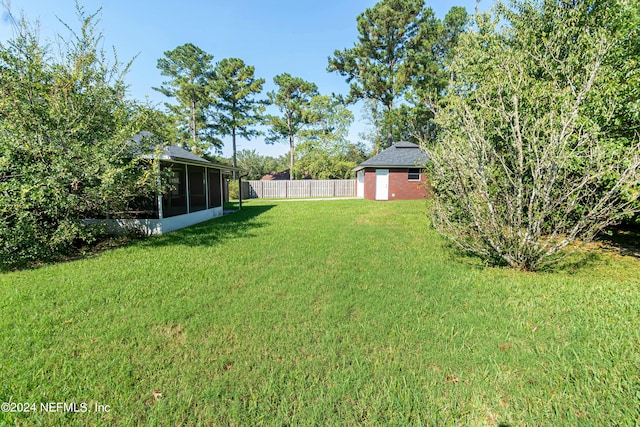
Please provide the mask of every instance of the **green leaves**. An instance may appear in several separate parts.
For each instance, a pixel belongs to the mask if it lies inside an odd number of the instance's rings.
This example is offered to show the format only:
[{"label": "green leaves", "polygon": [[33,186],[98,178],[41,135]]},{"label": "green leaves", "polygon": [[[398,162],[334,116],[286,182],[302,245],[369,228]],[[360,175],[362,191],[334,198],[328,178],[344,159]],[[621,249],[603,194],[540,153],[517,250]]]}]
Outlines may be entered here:
[{"label": "green leaves", "polygon": [[347,82],[351,83],[349,100],[353,102],[362,99],[374,99],[380,102],[388,109],[392,109],[395,101],[408,87],[413,64],[409,60],[414,54],[413,50],[420,47],[424,33],[420,28],[433,14],[432,9],[424,9],[423,0],[384,0],[367,10],[356,19],[359,33],[358,42],[352,48],[334,52],[334,57],[329,59],[328,71],[337,72],[346,77]]},{"label": "green leaves", "polygon": [[[313,122],[313,115],[310,108],[311,99],[318,94],[317,86],[298,77],[294,77],[287,73],[283,73],[274,77],[274,81],[278,87],[278,91],[272,91],[267,94],[270,103],[279,109],[281,113],[281,116],[267,115],[265,122],[270,127],[265,142],[272,143],[288,139],[290,147],[290,169],[293,171],[295,143],[295,137],[300,131]],[[293,173],[290,175],[293,179]]]},{"label": "green leaves", "polygon": [[192,96],[199,96],[203,97],[206,92],[206,87],[213,76],[211,64],[213,56],[207,53],[198,47],[188,42],[187,44],[177,47],[173,50],[164,52],[165,58],[160,58],[157,63],[158,68],[163,76],[172,78],[163,84],[158,91],[170,97],[178,96],[181,102],[190,102]]},{"label": "green leaves", "polygon": [[133,160],[136,154],[128,142],[131,136],[149,123],[145,108],[125,99],[125,85],[122,79],[127,67],[116,60],[110,65],[99,47],[102,42],[94,23],[96,15],[86,15],[80,8],[81,30],[77,33],[71,31],[67,44],[60,45],[60,56],[55,56],[45,44],[40,44],[36,30],[25,20],[19,21],[15,37],[0,46],[0,79],[2,83],[0,104],[0,269],[25,265],[61,256],[92,240],[95,232],[81,224],[83,218],[105,216],[111,211],[126,210],[134,198],[149,191],[154,193],[155,179],[145,174],[147,166]]},{"label": "green leaves", "polygon": [[163,75],[170,77],[160,88],[153,88],[166,96],[177,99],[178,105],[166,104],[167,108],[175,115],[178,125],[183,131],[182,144],[188,146],[197,154],[202,155],[211,148],[219,148],[222,142],[215,137],[215,129],[208,119],[212,101],[210,94],[210,85],[214,77],[214,73],[212,64],[213,56],[191,43],[187,43],[172,50],[164,52],[165,57],[159,59],[157,65]]},{"label": "green leaves", "polygon": [[[459,36],[466,29],[467,19],[466,9],[459,7],[453,7],[442,22],[436,18],[431,8],[426,7],[423,0],[382,0],[357,17],[358,40],[352,48],[335,51],[333,57],[328,58],[328,72],[336,72],[345,77],[350,86],[349,102],[369,100],[370,113],[376,128],[374,138],[376,146],[382,140],[407,140],[421,143],[432,141],[435,130],[428,111],[434,111],[447,80],[447,74],[443,62],[455,46]],[[404,119],[411,116],[412,124],[407,127]],[[406,111],[398,113],[393,110],[399,107]],[[408,108],[415,109],[415,112],[406,112]],[[382,109],[381,114],[378,110],[380,105]]]},{"label": "green leaves", "polygon": [[171,77],[163,86],[154,89],[178,101],[177,105],[165,104],[176,118],[176,125],[182,132],[181,142],[189,146],[197,154],[203,154],[212,148],[221,148],[223,142],[217,137],[232,136],[235,165],[236,135],[248,139],[260,134],[254,127],[260,122],[264,104],[254,98],[262,91],[264,79],[256,79],[254,75],[254,67],[246,65],[240,58],[230,58],[222,60],[213,67],[212,63],[213,57],[192,44],[188,43],[173,50],[165,52],[165,58],[158,59],[158,67],[163,75]]},{"label": "green leaves", "polygon": [[231,58],[220,61],[214,69],[215,78],[210,85],[213,102],[215,128],[219,135],[232,136],[234,166],[237,166],[236,153],[236,135],[249,140],[261,133],[254,127],[261,122],[264,109],[264,103],[254,99],[262,90],[265,79],[256,79],[254,75],[254,67],[246,65],[240,58]]},{"label": "green leaves", "polygon": [[476,29],[460,37],[456,55],[446,62],[452,74],[444,107],[438,112],[437,121],[442,129],[436,147],[431,151],[434,204],[434,225],[464,249],[475,253],[490,262],[527,270],[535,270],[554,262],[566,254],[562,250],[577,240],[590,240],[601,230],[638,210],[637,193],[640,159],[637,136],[633,142],[607,126],[619,119],[621,86],[611,76],[613,72],[608,67],[619,39],[610,27],[609,10],[578,2],[569,7],[550,2],[524,1],[498,6],[494,15],[476,15]]},{"label": "green leaves", "polygon": [[214,70],[215,77],[210,86],[214,102],[213,107],[215,111],[214,115],[219,135],[228,135],[235,134],[248,139],[259,134],[257,130],[252,128],[260,122],[263,105],[254,97],[261,93],[265,80],[261,78],[257,80],[254,75],[254,67],[246,65],[240,58],[230,58],[219,61]]},{"label": "green leaves", "polygon": [[286,129],[286,133],[281,132],[277,133],[271,133],[266,141],[271,142],[294,135],[304,126],[310,122],[310,115],[309,117],[311,99],[318,94],[317,86],[298,77],[294,77],[287,73],[283,73],[274,77],[274,83],[279,87],[277,92],[272,91],[267,94],[270,104],[274,105],[283,113],[283,117],[268,116],[269,122],[276,123],[276,129]]},{"label": "green leaves", "polygon": [[313,141],[322,141],[345,142],[348,135],[349,128],[354,119],[353,114],[344,106],[342,102],[333,97],[325,95],[316,95],[310,100],[308,114],[309,127],[299,133],[301,138],[304,142]]},{"label": "green leaves", "polygon": [[281,171],[287,168],[288,159],[283,156],[277,159],[267,156],[260,155],[256,150],[240,150],[237,154],[237,161],[239,166],[248,173],[244,179],[251,180],[258,180],[263,176],[269,173]]}]

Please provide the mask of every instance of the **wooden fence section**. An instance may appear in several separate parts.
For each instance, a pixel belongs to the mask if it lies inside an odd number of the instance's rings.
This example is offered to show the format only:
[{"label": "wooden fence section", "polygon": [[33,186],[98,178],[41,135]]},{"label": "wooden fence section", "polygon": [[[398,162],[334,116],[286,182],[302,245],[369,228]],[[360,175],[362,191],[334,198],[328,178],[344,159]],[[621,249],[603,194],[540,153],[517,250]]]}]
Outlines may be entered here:
[{"label": "wooden fence section", "polygon": [[246,181],[242,182],[242,195],[243,199],[256,198],[293,198],[344,197],[356,197],[356,180],[295,180],[291,181],[287,180],[260,180],[258,181]]}]

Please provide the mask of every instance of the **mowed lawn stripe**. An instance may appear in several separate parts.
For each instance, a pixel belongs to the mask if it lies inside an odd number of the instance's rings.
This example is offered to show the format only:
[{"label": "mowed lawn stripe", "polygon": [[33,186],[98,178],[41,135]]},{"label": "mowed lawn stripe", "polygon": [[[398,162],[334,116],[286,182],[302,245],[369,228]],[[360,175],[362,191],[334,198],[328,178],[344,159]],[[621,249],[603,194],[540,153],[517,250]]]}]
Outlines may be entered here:
[{"label": "mowed lawn stripe", "polygon": [[143,425],[237,425],[327,424],[404,425],[408,424],[633,425],[640,416],[640,266],[636,259],[605,252],[574,257],[553,272],[529,273],[486,267],[456,252],[429,227],[428,203],[421,201],[379,203],[363,200],[294,202],[249,201],[243,211],[160,237],[151,238],[86,259],[0,275],[0,399],[4,402],[84,402],[109,406],[109,412],[0,413],[0,424]]}]

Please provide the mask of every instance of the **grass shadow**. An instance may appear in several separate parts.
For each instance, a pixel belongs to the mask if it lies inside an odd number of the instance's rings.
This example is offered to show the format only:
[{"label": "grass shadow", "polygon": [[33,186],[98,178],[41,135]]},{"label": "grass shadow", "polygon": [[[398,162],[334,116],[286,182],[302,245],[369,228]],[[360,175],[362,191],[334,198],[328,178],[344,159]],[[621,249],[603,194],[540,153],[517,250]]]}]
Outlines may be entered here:
[{"label": "grass shadow", "polygon": [[610,228],[596,237],[595,241],[599,242],[603,245],[603,249],[615,251],[622,255],[640,258],[640,226],[635,225],[624,225]]},{"label": "grass shadow", "polygon": [[[543,273],[553,273],[562,272],[572,274],[577,273],[579,270],[588,268],[604,260],[599,250],[583,246],[566,249],[558,254],[556,258],[545,264],[541,265],[535,271]],[[482,270],[488,268],[500,268],[517,270],[504,261],[497,259],[487,259],[476,253],[462,249],[452,241],[447,241],[443,243],[442,248],[447,252],[449,261],[477,270]]]},{"label": "grass shadow", "polygon": [[242,210],[235,212],[197,224],[163,235],[142,240],[137,244],[143,247],[160,247],[178,245],[182,245],[191,247],[200,246],[211,246],[219,243],[225,240],[240,237],[250,237],[254,235],[251,231],[263,227],[268,224],[263,221],[257,221],[256,218],[276,205],[258,205],[256,206],[244,206]]},{"label": "grass shadow", "polygon": [[590,268],[604,260],[598,251],[588,250],[583,246],[571,250],[567,249],[559,254],[559,258],[553,262],[541,266],[538,271],[542,273],[555,273],[576,274],[581,270]]},{"label": "grass shadow", "polygon": [[448,260],[452,263],[462,265],[475,270],[481,270],[488,267],[498,267],[501,265],[495,265],[485,259],[481,256],[473,252],[464,250],[452,241],[446,239],[442,244],[442,250],[446,251]]}]

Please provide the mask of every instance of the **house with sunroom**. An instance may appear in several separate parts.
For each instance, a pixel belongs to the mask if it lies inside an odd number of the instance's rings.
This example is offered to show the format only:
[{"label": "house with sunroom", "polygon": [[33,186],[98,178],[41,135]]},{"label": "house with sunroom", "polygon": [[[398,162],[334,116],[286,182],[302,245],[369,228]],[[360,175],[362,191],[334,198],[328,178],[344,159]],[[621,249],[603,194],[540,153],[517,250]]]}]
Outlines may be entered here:
[{"label": "house with sunroom", "polygon": [[424,168],[427,161],[427,154],[417,145],[406,141],[394,144],[373,157],[363,162],[353,169],[356,173],[356,191],[357,197],[372,200],[408,200],[423,199],[429,196],[427,188],[427,182],[424,172]]},{"label": "house with sunroom", "polygon": [[[153,194],[139,201],[135,211],[122,213],[123,218],[111,218],[86,221],[104,223],[110,231],[116,232],[120,229],[135,228],[148,235],[163,234],[218,217],[223,215],[223,205],[227,197],[227,178],[234,171],[241,171],[241,169],[213,163],[178,146],[168,146],[153,154],[143,154],[141,158],[159,159],[161,172],[169,171],[169,178],[170,189],[162,194]],[[144,132],[133,137],[134,142],[151,134]]]}]

